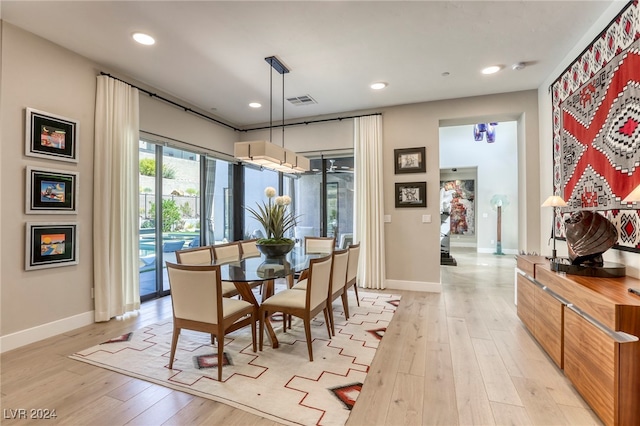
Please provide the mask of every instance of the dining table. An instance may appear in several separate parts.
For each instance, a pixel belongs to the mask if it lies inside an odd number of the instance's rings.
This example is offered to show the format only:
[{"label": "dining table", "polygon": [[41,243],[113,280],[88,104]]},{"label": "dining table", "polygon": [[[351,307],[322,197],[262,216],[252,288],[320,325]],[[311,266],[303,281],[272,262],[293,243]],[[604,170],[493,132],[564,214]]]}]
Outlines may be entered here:
[{"label": "dining table", "polygon": [[[221,281],[233,282],[241,298],[251,303],[258,309],[261,302],[275,293],[275,279],[287,279],[288,288],[292,288],[295,275],[304,273],[309,268],[309,264],[312,259],[321,258],[329,255],[332,253],[306,253],[303,248],[296,247],[285,256],[275,257],[267,257],[263,255],[258,255],[228,258],[221,258],[214,260],[212,264],[220,266]],[[265,327],[274,348],[278,348],[278,341],[274,330],[269,319],[266,320]],[[249,283],[262,282],[261,299],[259,303]]]}]

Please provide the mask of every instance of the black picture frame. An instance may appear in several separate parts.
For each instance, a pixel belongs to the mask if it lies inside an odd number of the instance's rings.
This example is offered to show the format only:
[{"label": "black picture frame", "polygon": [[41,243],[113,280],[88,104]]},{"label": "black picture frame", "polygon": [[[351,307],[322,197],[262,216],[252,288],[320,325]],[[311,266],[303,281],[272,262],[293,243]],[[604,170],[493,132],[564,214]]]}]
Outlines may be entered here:
[{"label": "black picture frame", "polygon": [[58,115],[31,108],[26,108],[25,129],[25,155],[28,156],[78,163],[78,148],[79,122],[75,120]]},{"label": "black picture frame", "polygon": [[26,227],[25,262],[25,271],[74,265],[78,264],[78,256],[79,252],[78,241],[77,223],[41,223],[27,222]]},{"label": "black picture frame", "polygon": [[415,147],[417,148],[394,149],[394,154],[395,174],[416,173],[426,173],[426,147]]},{"label": "black picture frame", "polygon": [[76,206],[78,191],[78,173],[74,172],[41,168],[29,166],[26,169],[26,199],[25,214],[77,214]]},{"label": "black picture frame", "polygon": [[426,200],[426,182],[403,182],[401,183],[395,183],[395,208],[418,207],[427,207]]}]

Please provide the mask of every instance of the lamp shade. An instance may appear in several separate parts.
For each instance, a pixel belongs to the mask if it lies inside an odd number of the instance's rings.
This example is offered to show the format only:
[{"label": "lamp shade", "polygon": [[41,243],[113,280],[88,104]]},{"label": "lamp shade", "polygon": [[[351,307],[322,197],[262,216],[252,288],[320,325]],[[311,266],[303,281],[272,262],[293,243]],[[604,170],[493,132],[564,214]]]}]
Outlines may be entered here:
[{"label": "lamp shade", "polygon": [[566,202],[559,196],[553,195],[547,198],[540,207],[562,207],[567,206]]},{"label": "lamp shade", "polygon": [[268,165],[275,164],[279,165],[284,162],[285,158],[283,149],[282,148],[267,141],[262,140],[260,141],[238,142],[234,144],[234,156],[239,159],[248,162],[261,165]]},{"label": "lamp shade", "polygon": [[622,201],[624,203],[640,202],[640,185],[638,185],[635,189],[628,194]]},{"label": "lamp shade", "polygon": [[234,156],[239,160],[277,171],[287,173],[302,173],[309,170],[310,163],[308,159],[293,152],[265,140],[257,140],[259,141],[238,142],[234,144]]},{"label": "lamp shade", "polygon": [[496,194],[494,195],[493,195],[490,201],[493,210],[497,210],[497,207],[506,208],[509,204],[509,200],[507,195],[501,194]]}]

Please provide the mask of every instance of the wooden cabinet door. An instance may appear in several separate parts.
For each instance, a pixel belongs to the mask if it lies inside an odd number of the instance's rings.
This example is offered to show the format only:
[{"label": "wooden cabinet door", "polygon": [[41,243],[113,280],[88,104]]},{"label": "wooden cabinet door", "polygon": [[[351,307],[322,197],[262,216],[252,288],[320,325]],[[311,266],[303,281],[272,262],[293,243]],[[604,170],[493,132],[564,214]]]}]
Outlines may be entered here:
[{"label": "wooden cabinet door", "polygon": [[530,281],[522,275],[518,274],[517,279],[517,301],[518,299],[517,312],[518,316],[532,334],[535,336],[535,304],[534,300],[536,287],[535,284]]},{"label": "wooden cabinet door", "polygon": [[615,422],[614,406],[616,381],[615,376],[615,360],[618,344],[606,334],[577,313],[567,307],[564,316],[564,371],[575,387],[604,423],[612,426]]},{"label": "wooden cabinet door", "polygon": [[539,343],[556,364],[559,368],[563,369],[563,303],[541,288],[536,288],[535,297],[535,336]]}]

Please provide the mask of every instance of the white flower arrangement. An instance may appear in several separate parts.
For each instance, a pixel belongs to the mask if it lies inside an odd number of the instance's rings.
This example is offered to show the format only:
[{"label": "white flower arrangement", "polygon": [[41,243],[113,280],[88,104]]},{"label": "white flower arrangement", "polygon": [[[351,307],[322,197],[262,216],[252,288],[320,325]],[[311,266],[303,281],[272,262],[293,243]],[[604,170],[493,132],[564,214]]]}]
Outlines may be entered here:
[{"label": "white flower arrangement", "polygon": [[264,193],[268,199],[268,203],[257,203],[257,209],[253,209],[249,207],[245,207],[263,227],[265,231],[265,238],[258,240],[258,244],[272,244],[293,243],[293,240],[284,237],[284,234],[296,224],[296,218],[292,213],[287,211],[287,207],[291,204],[291,199],[288,195],[276,196],[276,189],[272,187],[266,187]]}]

